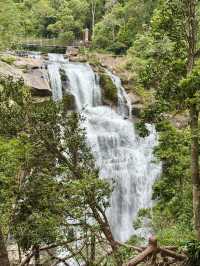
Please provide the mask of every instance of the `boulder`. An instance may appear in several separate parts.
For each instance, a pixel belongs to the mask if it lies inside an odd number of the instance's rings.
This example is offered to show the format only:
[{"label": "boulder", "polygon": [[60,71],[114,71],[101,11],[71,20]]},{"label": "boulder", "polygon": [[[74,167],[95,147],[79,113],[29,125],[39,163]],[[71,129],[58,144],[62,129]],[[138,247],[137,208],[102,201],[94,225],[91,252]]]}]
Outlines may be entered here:
[{"label": "boulder", "polygon": [[131,102],[133,105],[136,104],[141,104],[142,102],[141,96],[140,98],[137,94],[136,94],[132,92],[128,93],[128,96],[131,101]]},{"label": "boulder", "polygon": [[65,112],[69,111],[70,110],[75,110],[76,108],[75,99],[74,95],[71,94],[70,89],[70,85],[69,80],[64,70],[62,69],[60,69],[60,72],[62,84],[63,98],[64,108]]},{"label": "boulder", "polygon": [[25,69],[37,69],[42,67],[43,63],[43,59],[41,59],[35,58],[37,59],[31,58],[27,58],[17,57],[16,62],[15,60],[14,66],[18,67],[16,68]]},{"label": "boulder", "polygon": [[16,81],[22,78],[23,78],[22,73],[21,71],[8,64],[4,62],[0,61],[0,78],[7,78],[11,76],[13,77],[14,81]]},{"label": "boulder", "polygon": [[69,61],[71,62],[75,62],[86,63],[87,62],[87,58],[84,56],[69,56]]},{"label": "boulder", "polygon": [[107,73],[99,73],[99,76],[100,80],[99,80],[101,88],[102,88],[103,103],[107,105],[112,105],[116,106],[118,104],[118,100],[117,89],[113,83],[113,82],[110,77],[110,76],[107,75]]},{"label": "boulder", "polygon": [[71,46],[68,46],[67,49],[66,54],[68,57],[72,56],[75,57],[73,56],[78,56],[79,52],[79,49],[75,47]]},{"label": "boulder", "polygon": [[48,78],[48,74],[46,70],[47,69],[33,69],[24,74],[23,72],[23,76],[25,84],[26,85],[31,88],[32,94],[36,96],[49,96],[52,94]]},{"label": "boulder", "polygon": [[[3,78],[13,77],[13,80],[16,81],[23,79],[26,86],[30,87],[31,89],[32,94],[36,96],[49,96],[52,94],[48,79],[48,74],[46,69],[42,68],[42,61],[37,59],[33,59],[27,60],[29,58],[19,58],[21,59],[17,59],[16,64],[12,65],[12,66],[6,63],[0,61],[0,77]],[[22,64],[24,69],[22,70],[21,68]],[[18,66],[19,68],[16,67]]]}]

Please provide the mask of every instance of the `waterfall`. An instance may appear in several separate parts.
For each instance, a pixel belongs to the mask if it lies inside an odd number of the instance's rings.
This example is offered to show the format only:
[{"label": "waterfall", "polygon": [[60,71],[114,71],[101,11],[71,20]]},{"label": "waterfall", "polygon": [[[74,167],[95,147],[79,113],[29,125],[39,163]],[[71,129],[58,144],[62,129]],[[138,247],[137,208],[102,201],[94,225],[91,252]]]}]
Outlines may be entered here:
[{"label": "waterfall", "polygon": [[109,220],[115,239],[122,241],[128,240],[132,234],[136,233],[133,227],[133,222],[140,208],[148,208],[152,206],[151,195],[152,197],[152,187],[161,170],[161,166],[153,162],[153,149],[157,142],[157,135],[154,126],[147,125],[150,132],[149,136],[145,138],[140,138],[137,134],[134,128],[134,122],[125,118],[131,117],[131,104],[119,78],[108,72],[107,73],[111,78],[116,86],[118,97],[118,106],[116,111],[107,106],[102,106],[101,95],[101,89],[99,83],[99,78],[88,64],[63,62],[63,57],[55,55],[50,55],[49,74],[53,91],[53,98],[57,100],[62,97],[62,91],[61,78],[59,74],[59,67],[64,70],[69,82],[68,90],[74,95],[76,103],[77,110],[82,110],[86,118],[85,126],[87,131],[87,137],[98,166],[100,170],[100,177],[105,178],[114,185],[114,191],[111,198],[111,207],[107,213]]},{"label": "waterfall", "polygon": [[61,64],[64,64],[65,62],[63,55],[55,54],[50,54],[48,55],[49,59],[48,68],[49,77],[51,85],[52,90],[53,100],[56,101],[62,100],[63,93],[62,92],[62,83],[60,75],[60,72]]},{"label": "waterfall", "polygon": [[101,105],[101,90],[99,84],[97,75],[93,72],[91,67],[87,64],[77,63],[68,63],[63,66],[63,70],[64,70],[69,81],[69,90],[71,93],[75,98],[77,110],[81,111],[81,110]]},{"label": "waterfall", "polygon": [[117,89],[118,101],[117,111],[119,114],[120,115],[125,117],[126,118],[131,118],[132,116],[132,108],[130,100],[125,90],[122,85],[122,83],[119,77],[115,75],[113,75],[110,71],[106,70],[106,72],[111,79],[115,85]]}]

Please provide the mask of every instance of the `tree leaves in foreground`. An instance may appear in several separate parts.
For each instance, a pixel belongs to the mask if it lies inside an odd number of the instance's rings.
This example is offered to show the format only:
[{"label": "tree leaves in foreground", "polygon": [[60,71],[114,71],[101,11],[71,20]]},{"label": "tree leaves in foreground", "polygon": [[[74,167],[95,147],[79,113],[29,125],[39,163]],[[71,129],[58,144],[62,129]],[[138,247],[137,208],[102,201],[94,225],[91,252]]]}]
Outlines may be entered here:
[{"label": "tree leaves in foreground", "polygon": [[[0,129],[1,137],[0,169],[1,187],[0,193],[1,201],[0,209],[1,215],[0,224],[5,236],[11,234],[21,250],[28,252],[33,250],[32,256],[38,254],[41,246],[63,247],[68,254],[78,261],[85,261],[94,260],[95,255],[85,251],[103,243],[108,244],[115,250],[116,246],[105,213],[106,209],[109,205],[110,187],[105,181],[99,179],[95,163],[87,144],[84,128],[82,126],[82,116],[77,113],[66,113],[62,103],[58,104],[51,101],[40,103],[32,103],[31,98],[26,89],[21,82],[8,81],[1,81],[1,99],[0,112],[2,116]],[[74,255],[78,244],[84,252]]]}]

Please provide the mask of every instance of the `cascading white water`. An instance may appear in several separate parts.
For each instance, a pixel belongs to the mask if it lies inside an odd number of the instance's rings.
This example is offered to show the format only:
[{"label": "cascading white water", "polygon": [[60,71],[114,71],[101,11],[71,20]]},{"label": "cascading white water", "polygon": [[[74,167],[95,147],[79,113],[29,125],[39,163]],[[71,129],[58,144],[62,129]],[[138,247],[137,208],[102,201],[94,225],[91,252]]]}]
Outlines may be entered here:
[{"label": "cascading white water", "polygon": [[69,63],[64,65],[64,70],[69,81],[69,88],[70,92],[74,95],[76,103],[77,110],[81,111],[82,109],[86,109],[95,106],[101,105],[101,90],[99,85],[98,78],[92,70],[90,66],[88,64],[74,63]]},{"label": "cascading white water", "polygon": [[52,91],[53,100],[56,101],[62,100],[62,95],[63,97],[62,90],[62,84],[59,70],[62,63],[63,65],[65,62],[63,55],[55,54],[49,54],[48,57],[49,57],[48,70],[50,80]]},{"label": "cascading white water", "polygon": [[[119,78],[108,72],[115,85],[118,92],[118,105],[117,112],[109,107],[102,105],[101,98],[101,89],[99,85],[99,79],[88,64],[74,63],[59,63],[60,59],[52,61],[52,55],[50,55],[51,64],[49,70],[51,82],[53,89],[54,99],[58,99],[57,95],[62,92],[61,83],[61,79],[59,75],[59,67],[64,70],[69,81],[69,90],[74,95],[76,102],[77,110],[82,110],[86,118],[85,127],[86,125],[88,140],[100,171],[100,177],[105,178],[114,184],[114,192],[112,193],[111,206],[107,214],[111,225],[112,231],[116,239],[122,241],[126,241],[135,232],[133,226],[133,221],[136,217],[139,209],[151,207],[152,203],[151,199],[152,193],[152,187],[161,170],[160,165],[153,163],[153,148],[157,142],[157,135],[153,126],[147,125],[151,135],[143,139],[139,137],[135,131],[133,122],[124,118],[128,118],[131,113],[131,106],[127,94],[122,86]],[[53,73],[51,68],[55,67],[56,71]]]},{"label": "cascading white water", "polygon": [[130,100],[125,90],[122,85],[122,83],[119,77],[115,75],[113,75],[110,71],[106,70],[106,72],[111,79],[115,85],[117,89],[118,100],[117,113],[125,118],[131,118],[132,114],[132,108]]}]

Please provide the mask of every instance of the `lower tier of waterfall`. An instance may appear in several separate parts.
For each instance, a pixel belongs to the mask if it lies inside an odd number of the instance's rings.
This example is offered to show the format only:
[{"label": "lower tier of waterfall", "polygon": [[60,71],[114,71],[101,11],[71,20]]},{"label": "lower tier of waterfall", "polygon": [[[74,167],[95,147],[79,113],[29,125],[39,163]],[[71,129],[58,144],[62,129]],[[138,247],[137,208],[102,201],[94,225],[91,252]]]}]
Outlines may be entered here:
[{"label": "lower tier of waterfall", "polygon": [[140,138],[137,134],[134,128],[134,121],[126,119],[131,116],[131,107],[129,99],[121,84],[120,79],[109,72],[108,73],[116,86],[119,104],[116,111],[107,106],[102,106],[101,95],[101,89],[99,83],[99,78],[88,64],[78,63],[70,63],[64,59],[61,55],[50,55],[49,60],[49,75],[53,93],[53,98],[57,100],[61,99],[63,91],[59,69],[63,70],[68,80],[68,90],[75,98],[77,110],[82,111],[86,118],[85,125],[87,132],[87,137],[98,166],[100,170],[100,177],[108,180],[114,187],[111,199],[111,207],[107,213],[113,234],[117,240],[124,241],[128,240],[136,232],[133,227],[133,223],[140,208],[148,208],[152,206],[152,187],[161,170],[160,164],[154,163],[153,149],[157,142],[157,135],[154,126],[148,125],[150,135],[145,138]]}]

